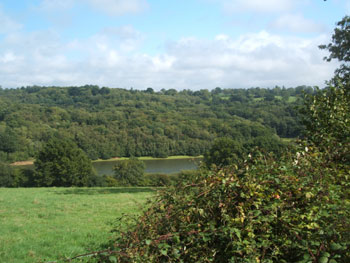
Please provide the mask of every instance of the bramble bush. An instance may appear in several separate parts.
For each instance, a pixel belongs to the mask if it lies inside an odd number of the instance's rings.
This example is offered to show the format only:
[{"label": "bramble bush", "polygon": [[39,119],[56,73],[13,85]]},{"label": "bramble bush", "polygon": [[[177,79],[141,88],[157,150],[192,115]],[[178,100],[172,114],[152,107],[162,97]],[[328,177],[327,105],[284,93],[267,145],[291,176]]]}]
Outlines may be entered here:
[{"label": "bramble bush", "polygon": [[333,167],[331,163],[325,163],[323,154],[315,148],[307,149],[294,155],[288,155],[278,161],[273,158],[257,154],[238,166],[234,166],[215,171],[204,171],[195,179],[164,190],[151,205],[141,218],[136,218],[129,231],[122,232],[109,244],[111,252],[101,257],[100,262],[259,262],[263,263],[277,262],[282,263],[301,262],[333,262],[350,262],[350,228],[349,171],[346,166]]},{"label": "bramble bush", "polygon": [[350,92],[349,85],[346,86],[340,82],[337,87],[330,86],[322,90],[318,90],[314,96],[306,96],[306,103],[303,109],[304,122],[307,128],[306,133],[309,142],[319,146],[320,150],[328,153],[327,158],[328,159],[336,163],[345,163],[350,164]]}]

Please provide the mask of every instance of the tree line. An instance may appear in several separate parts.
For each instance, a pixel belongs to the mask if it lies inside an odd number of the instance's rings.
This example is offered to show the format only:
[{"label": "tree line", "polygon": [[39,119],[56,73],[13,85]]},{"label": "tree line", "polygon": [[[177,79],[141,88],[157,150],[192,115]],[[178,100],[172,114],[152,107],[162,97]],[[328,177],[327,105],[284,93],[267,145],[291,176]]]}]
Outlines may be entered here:
[{"label": "tree line", "polygon": [[283,145],[279,137],[288,138],[299,137],[303,128],[298,119],[297,107],[303,101],[303,93],[312,93],[314,89],[310,87],[285,88],[277,87],[270,89],[255,88],[247,89],[226,89],[216,88],[211,91],[205,90],[193,91],[189,90],[177,91],[172,89],[155,92],[151,87],[143,91],[85,85],[81,87],[43,87],[35,86],[12,89],[0,89],[0,161],[11,162],[33,158],[48,140],[59,134],[73,141],[92,159],[107,159],[113,157],[147,156],[164,157],[175,155],[184,155],[197,156],[207,152],[216,138],[225,137],[231,138],[244,147],[259,145],[273,151],[279,151]]}]

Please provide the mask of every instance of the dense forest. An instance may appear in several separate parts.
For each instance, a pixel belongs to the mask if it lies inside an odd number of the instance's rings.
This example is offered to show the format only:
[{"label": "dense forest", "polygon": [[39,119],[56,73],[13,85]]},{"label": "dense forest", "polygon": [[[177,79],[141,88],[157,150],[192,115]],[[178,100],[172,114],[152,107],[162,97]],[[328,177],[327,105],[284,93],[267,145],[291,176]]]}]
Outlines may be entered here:
[{"label": "dense forest", "polygon": [[59,134],[72,140],[92,159],[105,159],[118,156],[145,156],[164,157],[174,155],[189,155],[194,156],[204,154],[210,147],[214,139],[222,137],[232,138],[246,148],[250,146],[259,146],[270,151],[279,151],[284,144],[279,138],[294,138],[300,135],[302,127],[297,118],[298,107],[302,102],[304,93],[312,93],[313,89],[309,87],[285,88],[276,87],[271,89],[252,88],[248,89],[226,89],[216,88],[211,91],[205,90],[193,91],[189,90],[177,91],[172,89],[156,92],[151,88],[142,91],[86,85],[81,87],[43,87],[35,86],[12,89],[0,89],[0,161],[12,162],[31,158],[41,149],[43,144],[56,135]]}]

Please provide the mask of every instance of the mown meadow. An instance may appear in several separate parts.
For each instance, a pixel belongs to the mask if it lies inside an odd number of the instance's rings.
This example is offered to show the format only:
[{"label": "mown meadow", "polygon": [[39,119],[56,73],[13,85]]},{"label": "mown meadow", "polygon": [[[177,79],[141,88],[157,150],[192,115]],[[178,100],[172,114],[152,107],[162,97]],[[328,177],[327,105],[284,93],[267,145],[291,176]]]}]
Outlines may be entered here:
[{"label": "mown meadow", "polygon": [[15,189],[7,188],[0,188],[0,262],[15,263],[60,261],[81,254],[98,249],[100,245],[108,240],[111,235],[110,231],[117,218],[127,214],[133,214],[141,211],[147,199],[155,194],[154,189],[148,188],[129,188],[19,188]]}]

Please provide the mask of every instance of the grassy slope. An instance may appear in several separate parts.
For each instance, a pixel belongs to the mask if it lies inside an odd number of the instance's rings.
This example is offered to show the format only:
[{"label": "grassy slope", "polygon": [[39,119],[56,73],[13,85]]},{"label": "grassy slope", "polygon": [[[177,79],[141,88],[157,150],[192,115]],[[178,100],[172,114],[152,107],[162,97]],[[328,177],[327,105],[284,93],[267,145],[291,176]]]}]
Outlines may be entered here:
[{"label": "grassy slope", "polygon": [[119,216],[125,213],[136,213],[147,198],[153,195],[151,188],[50,188],[14,189],[0,188],[0,262],[35,262],[55,260],[72,256],[96,249],[100,244],[105,242],[110,235],[111,223]]}]

